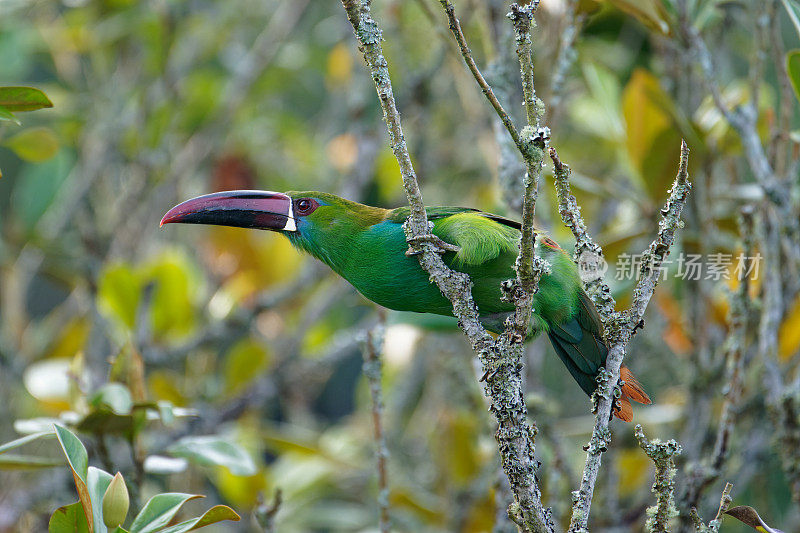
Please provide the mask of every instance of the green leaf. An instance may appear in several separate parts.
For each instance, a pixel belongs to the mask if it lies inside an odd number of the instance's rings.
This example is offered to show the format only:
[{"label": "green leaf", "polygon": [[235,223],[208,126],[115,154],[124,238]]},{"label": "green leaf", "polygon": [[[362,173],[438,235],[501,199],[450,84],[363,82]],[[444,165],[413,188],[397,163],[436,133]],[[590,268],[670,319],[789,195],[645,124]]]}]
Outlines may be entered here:
[{"label": "green leaf", "polygon": [[75,158],[73,152],[63,147],[56,156],[45,162],[35,165],[25,165],[15,184],[12,199],[12,204],[16,213],[20,218],[26,229],[32,229],[40,217],[44,214],[56,197],[61,188],[67,180],[74,165]]},{"label": "green leaf", "polygon": [[7,139],[4,143],[7,147],[14,151],[20,158],[32,162],[42,162],[54,157],[58,150],[59,146],[58,140],[54,132],[49,128],[41,127],[26,129]]},{"label": "green leaf", "polygon": [[8,451],[24,445],[28,443],[43,437],[50,437],[55,436],[54,431],[44,431],[25,436],[10,442],[0,445],[0,455]]},{"label": "green leaf", "polygon": [[747,506],[739,506],[728,509],[724,512],[756,530],[767,533],[783,533],[782,531],[768,526],[761,518],[754,508]]},{"label": "green leaf", "polygon": [[118,415],[106,409],[99,409],[91,412],[77,423],[77,429],[83,432],[95,434],[110,434],[127,436],[139,428],[139,419],[133,415]]},{"label": "green leaf", "polygon": [[102,503],[103,497],[113,477],[109,473],[97,468],[89,466],[87,476],[87,486],[91,502],[93,513],[94,533],[106,533],[108,530],[104,523],[102,513]]},{"label": "green leaf", "polygon": [[800,36],[800,6],[796,1],[788,0],[782,0],[784,6],[799,36]]},{"label": "green leaf", "polygon": [[155,282],[155,288],[153,293],[151,313],[150,317],[154,334],[159,337],[178,338],[185,336],[193,330],[196,318],[193,297],[196,293],[195,289],[199,282],[196,271],[190,260],[182,254],[167,252],[158,257],[142,271],[147,280]]},{"label": "green leaf", "polygon": [[21,125],[21,123],[9,110],[2,106],[0,106],[0,120],[10,121],[16,123],[17,125]]},{"label": "green leaf", "polygon": [[0,470],[12,470],[31,469],[50,468],[64,465],[62,461],[36,456],[21,455],[15,454],[5,454],[0,456]]},{"label": "green leaf", "polygon": [[54,426],[56,434],[70,466],[82,506],[89,522],[93,522],[92,505],[87,485],[88,465],[88,455],[84,446],[80,440],[71,432],[62,426],[55,424]]},{"label": "green leaf", "polygon": [[96,408],[107,408],[119,415],[126,415],[130,414],[133,407],[133,402],[131,394],[128,388],[120,383],[115,383],[111,382],[101,387],[89,400],[90,405]]},{"label": "green leaf", "polygon": [[105,268],[100,276],[97,296],[98,304],[102,311],[128,329],[133,329],[142,289],[140,281],[129,265],[120,263]]},{"label": "green leaf", "polygon": [[211,436],[186,437],[169,447],[167,452],[178,457],[183,457],[200,465],[213,466],[222,466],[228,469],[233,475],[248,476],[255,475],[257,468],[252,458],[240,445],[230,442],[226,437],[213,435]]},{"label": "green leaf", "polygon": [[52,103],[46,95],[41,90],[30,87],[0,87],[0,105],[8,110],[13,112],[24,111],[31,111],[39,109],[53,107]]},{"label": "green leaf", "polygon": [[202,495],[198,495],[179,493],[163,493],[153,497],[148,501],[134,520],[130,527],[130,533],[149,533],[157,531],[168,525],[174,516],[187,501],[203,497]]},{"label": "green leaf", "polygon": [[224,372],[226,393],[237,394],[241,392],[269,367],[271,358],[263,344],[252,339],[246,338],[233,346],[226,355]]},{"label": "green leaf", "polygon": [[199,529],[206,526],[227,520],[234,521],[240,521],[240,516],[234,510],[224,505],[218,505],[208,510],[200,517],[185,521],[162,530],[158,533],[183,533]]},{"label": "green leaf", "polygon": [[89,533],[88,522],[80,501],[75,503],[61,507],[54,512],[50,519],[48,530],[49,533]]},{"label": "green leaf", "polygon": [[82,442],[71,432],[58,424],[54,424],[55,433],[68,461],[70,467],[75,475],[76,475],[85,483],[87,478],[88,470],[88,454]]},{"label": "green leaf", "polygon": [[786,56],[786,63],[787,73],[795,93],[796,98],[800,101],[800,50],[790,50]]}]

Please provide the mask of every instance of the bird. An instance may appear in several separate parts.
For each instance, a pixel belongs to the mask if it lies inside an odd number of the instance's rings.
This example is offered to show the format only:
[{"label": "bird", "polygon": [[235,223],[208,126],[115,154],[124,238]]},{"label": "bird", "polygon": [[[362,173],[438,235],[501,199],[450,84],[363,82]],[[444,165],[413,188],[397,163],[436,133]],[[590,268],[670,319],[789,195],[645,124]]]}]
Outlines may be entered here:
[{"label": "bird", "polygon": [[[408,246],[403,225],[410,215],[409,206],[387,209],[365,205],[329,193],[314,191],[290,191],[285,193],[255,190],[234,190],[203,195],[178,204],[162,217],[161,226],[172,223],[217,225],[269,230],[285,235],[294,247],[322,261],[368,299],[388,309],[453,316],[452,304],[432,282],[415,257],[407,255]],[[534,294],[529,340],[542,333],[547,334],[556,353],[580,387],[590,397],[596,389],[598,373],[605,366],[608,351],[599,314],[583,287],[576,263],[557,243],[544,234],[536,239],[534,252],[551,266],[541,277],[538,291]],[[517,276],[514,268],[521,232],[521,223],[470,207],[426,206],[428,220],[432,223],[432,234],[451,246],[441,257],[450,269],[468,274],[472,282],[472,294],[481,322],[487,330],[502,334],[505,320],[515,311],[514,304],[501,298],[501,282]],[[613,411],[614,417],[631,422],[633,414],[631,400],[650,405],[650,398],[628,368],[623,365],[619,371],[623,383]]]}]

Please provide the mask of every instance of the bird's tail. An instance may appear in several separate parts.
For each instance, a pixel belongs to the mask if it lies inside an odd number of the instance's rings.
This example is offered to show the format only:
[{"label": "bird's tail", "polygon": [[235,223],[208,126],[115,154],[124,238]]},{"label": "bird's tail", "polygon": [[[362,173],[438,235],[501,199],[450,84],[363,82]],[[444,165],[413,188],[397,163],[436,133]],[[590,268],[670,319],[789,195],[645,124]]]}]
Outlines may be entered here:
[{"label": "bird's tail", "polygon": [[631,404],[631,400],[643,404],[651,404],[651,400],[641,385],[631,372],[626,366],[622,365],[620,369],[620,379],[624,381],[621,391],[621,395],[616,402],[616,408],[613,415],[626,422],[630,422],[633,417],[633,410]]}]

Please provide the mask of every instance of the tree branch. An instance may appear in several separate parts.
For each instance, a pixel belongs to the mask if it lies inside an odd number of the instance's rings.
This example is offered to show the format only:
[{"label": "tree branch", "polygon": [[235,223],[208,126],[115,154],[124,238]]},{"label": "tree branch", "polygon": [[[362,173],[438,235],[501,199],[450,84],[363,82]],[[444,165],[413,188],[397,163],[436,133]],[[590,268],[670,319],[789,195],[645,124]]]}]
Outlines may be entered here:
[{"label": "tree branch", "polygon": [[455,15],[454,6],[450,0],[439,0],[448,18],[449,27],[457,43],[462,56],[467,66],[489,102],[492,106],[514,142],[521,151],[524,151],[520,136],[509,115],[505,110],[495,95],[491,87],[487,82],[481,73],[472,57],[471,51],[467,44],[458,19]]},{"label": "tree branch", "polygon": [[410,254],[418,255],[420,263],[445,296],[453,303],[453,312],[481,361],[486,378],[485,392],[491,399],[491,410],[498,422],[497,439],[503,467],[515,497],[510,514],[522,531],[553,531],[554,527],[547,511],[542,508],[540,491],[535,477],[534,432],[527,423],[521,373],[522,347],[520,342],[508,341],[513,335],[502,335],[497,344],[482,326],[471,293],[471,283],[467,275],[449,269],[439,256],[444,250],[440,240],[431,234],[415,173],[403,137],[399,116],[394,99],[387,63],[381,45],[381,30],[370,14],[370,0],[341,0],[375,84],[389,133],[391,148],[400,166],[405,190],[411,209],[411,215],[405,225]]},{"label": "tree branch", "polygon": [[601,462],[602,453],[607,449],[611,439],[609,424],[612,414],[613,399],[618,395],[619,370],[624,356],[626,346],[638,328],[643,327],[643,316],[661,275],[661,267],[674,241],[675,232],[680,224],[680,216],[692,186],[688,179],[688,147],[683,140],[681,147],[681,155],[678,173],[670,191],[670,197],[661,211],[658,236],[643,255],[639,281],[634,290],[631,309],[613,314],[606,326],[606,337],[609,347],[606,365],[598,377],[599,386],[593,398],[597,404],[596,420],[591,439],[587,447],[587,457],[579,490],[573,492],[573,509],[569,532],[575,533],[588,531],[587,527],[592,498]]},{"label": "tree branch", "polygon": [[647,509],[648,518],[645,525],[647,533],[667,533],[670,519],[679,514],[674,504],[674,483],[675,471],[674,456],[681,454],[681,446],[673,439],[666,442],[656,440],[650,441],[645,436],[641,425],[636,424],[635,435],[640,446],[647,456],[652,459],[655,464],[655,480],[651,490],[657,496],[657,504]]},{"label": "tree branch", "polygon": [[575,239],[575,256],[586,289],[604,319],[613,315],[616,303],[612,297],[610,288],[603,280],[603,274],[602,267],[605,263],[602,248],[591,238],[581,215],[581,210],[575,198],[571,193],[569,182],[571,175],[571,171],[568,165],[562,163],[555,149],[551,146],[549,151],[554,167],[554,179],[559,205],[559,211],[563,222],[572,232]]},{"label": "tree branch", "polygon": [[[733,430],[736,409],[742,390],[743,357],[746,347],[747,321],[751,311],[751,303],[749,295],[751,270],[745,266],[744,272],[749,273],[740,280],[736,293],[731,296],[728,317],[729,332],[725,344],[726,378],[723,393],[725,398],[719,420],[713,454],[708,464],[695,466],[690,472],[688,482],[682,498],[682,508],[691,508],[697,506],[703,491],[707,486],[719,477],[728,455],[730,436]],[[754,215],[752,207],[746,207],[740,212],[739,227],[742,243],[742,252],[744,259],[751,262],[755,248]]]},{"label": "tree branch", "polygon": [[[686,0],[678,0],[678,7],[680,28],[690,52],[695,55],[700,66],[703,83],[711,95],[716,107],[738,134],[741,140],[746,158],[755,178],[770,201],[776,206],[793,236],[800,236],[800,227],[790,201],[790,196],[784,184],[776,176],[759,137],[757,128],[758,108],[755,91],[749,104],[730,110],[724,102],[717,81],[712,55],[697,29],[692,25],[689,19]],[[756,52],[756,65],[751,65],[751,72],[755,73],[760,72],[763,53],[759,48]],[[755,31],[760,37],[763,33],[761,21]],[[751,87],[758,82],[751,80]],[[795,264],[800,259],[795,257]]]},{"label": "tree branch", "polygon": [[382,388],[382,356],[384,344],[385,328],[385,311],[379,310],[380,320],[375,327],[367,331],[362,350],[364,360],[362,366],[363,372],[368,381],[372,404],[372,416],[376,449],[376,456],[378,479],[378,486],[379,524],[381,533],[389,533],[391,528],[389,516],[389,493],[387,473],[388,450],[382,421],[384,408]]}]

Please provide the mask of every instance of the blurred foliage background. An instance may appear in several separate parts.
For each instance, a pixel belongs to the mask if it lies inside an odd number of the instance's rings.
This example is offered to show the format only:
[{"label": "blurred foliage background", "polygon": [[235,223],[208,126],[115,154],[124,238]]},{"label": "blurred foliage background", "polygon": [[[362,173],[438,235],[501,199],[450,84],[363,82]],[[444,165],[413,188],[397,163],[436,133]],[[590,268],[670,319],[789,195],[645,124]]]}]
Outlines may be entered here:
[{"label": "blurred foliage background", "polygon": [[[275,531],[363,531],[377,528],[376,487],[369,392],[361,373],[363,333],[377,322],[375,307],[320,264],[296,252],[280,235],[232,228],[158,227],[161,214],[184,198],[222,189],[323,190],[386,208],[406,202],[372,85],[339,2],[255,0],[7,0],[0,3],[0,84],[37,86],[55,105],[0,125],[0,443],[60,422],[76,430],[89,450],[90,463],[124,475],[131,482],[133,508],[157,491],[197,492],[237,510],[244,520],[216,526],[218,531],[260,531],[250,513],[282,490]],[[587,223],[612,265],[620,255],[640,253],[655,234],[659,211],[676,171],[680,139],[688,139],[695,188],[673,259],[680,253],[737,253],[736,213],[743,204],[764,202],[746,162],[740,138],[716,109],[678,35],[677,10],[670,0],[541,1],[535,33],[535,81],[559,155],[574,171],[573,188]],[[468,346],[451,321],[389,313],[384,374],[392,520],[397,531],[491,531],[504,508],[493,430]],[[389,0],[375,3],[406,133],[427,203],[472,206],[516,217],[507,177],[521,174],[482,96],[460,60],[438,2]],[[636,337],[626,361],[653,397],[655,405],[635,410],[650,437],[677,438],[683,446],[678,495],[689,466],[711,455],[725,385],[723,348],[731,280],[680,280],[674,263],[649,308],[646,327]],[[745,103],[758,88],[758,135],[798,195],[798,106],[781,70],[786,50],[800,47],[800,39],[788,13],[795,3],[697,0],[689,2],[691,23],[705,36],[714,57],[725,104]],[[701,516],[713,518],[724,481],[734,482],[734,502],[753,505],[768,523],[789,532],[800,529],[800,511],[789,487],[800,471],[778,453],[785,444],[767,408],[768,391],[752,333],[745,352],[744,388],[725,466],[698,501]],[[529,347],[528,386],[545,498],[559,520],[566,520],[592,426],[588,400],[580,393],[545,340]],[[30,458],[58,458],[56,444],[47,441],[30,444],[24,457],[0,459],[0,531],[42,531],[52,510],[75,499],[69,470]],[[591,519],[596,531],[642,531],[645,507],[651,504],[652,464],[636,445],[631,426],[614,422],[614,442],[605,459]],[[477,61],[518,119],[522,117],[511,30],[504,2],[463,0],[456,5]],[[796,374],[800,343],[800,300],[789,292],[778,325],[778,366],[790,382]],[[548,168],[537,206],[538,224],[567,248],[572,237],[560,222]],[[635,280],[614,280],[613,267],[607,277],[621,306],[627,303]],[[724,531],[747,530],[728,518]],[[763,73],[752,65],[760,49]]]}]

